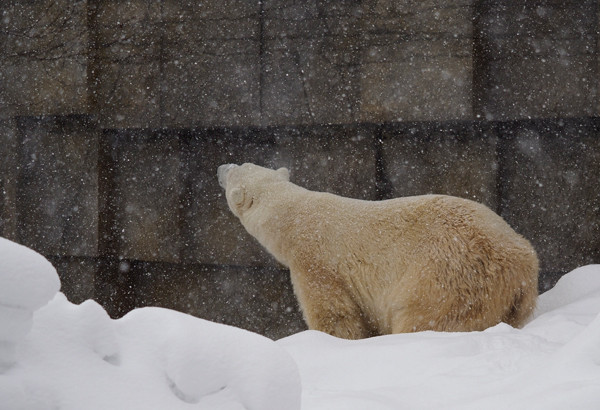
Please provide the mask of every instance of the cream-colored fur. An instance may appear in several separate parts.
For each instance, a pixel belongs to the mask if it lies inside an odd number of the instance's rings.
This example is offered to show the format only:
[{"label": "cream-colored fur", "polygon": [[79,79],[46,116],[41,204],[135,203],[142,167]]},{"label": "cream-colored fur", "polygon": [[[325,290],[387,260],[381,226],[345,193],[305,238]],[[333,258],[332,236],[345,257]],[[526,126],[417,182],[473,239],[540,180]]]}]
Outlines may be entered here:
[{"label": "cream-colored fur", "polygon": [[231,210],[239,218],[246,230],[290,270],[293,286],[309,328],[323,331],[335,336],[352,339],[384,334],[427,330],[450,331],[481,330],[501,322],[520,327],[532,312],[537,298],[538,262],[536,254],[529,242],[510,228],[508,224],[488,208],[475,202],[450,196],[429,195],[378,201],[363,201],[307,190],[291,183],[286,169],[271,170],[248,163],[241,166],[225,165],[219,168],[219,181],[226,190],[226,197]]}]

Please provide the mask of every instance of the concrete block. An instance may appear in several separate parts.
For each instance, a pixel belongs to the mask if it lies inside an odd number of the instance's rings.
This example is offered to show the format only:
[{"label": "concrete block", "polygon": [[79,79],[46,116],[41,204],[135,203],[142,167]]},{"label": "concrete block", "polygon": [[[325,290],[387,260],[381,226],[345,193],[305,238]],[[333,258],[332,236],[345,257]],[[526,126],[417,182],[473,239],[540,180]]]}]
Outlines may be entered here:
[{"label": "concrete block", "polygon": [[104,253],[116,256],[121,259],[132,259],[154,261],[178,261],[180,254],[180,207],[181,185],[179,177],[180,167],[179,141],[175,135],[149,132],[116,132],[104,136],[103,157],[101,161],[101,178],[107,181],[102,187],[102,195],[107,197],[102,212],[104,219],[102,225],[103,236],[108,238]]},{"label": "concrete block", "polygon": [[[472,87],[470,79],[472,74],[471,59],[470,55],[459,55],[449,56],[443,55],[430,58],[411,57],[407,60],[403,60],[398,56],[393,57],[392,61],[367,61],[363,66],[363,74],[361,78],[362,97],[361,102],[361,119],[365,121],[381,122],[388,121],[411,121],[467,119],[472,117],[471,94]],[[436,43],[441,48],[453,47],[447,40]],[[456,41],[454,47],[470,46],[468,41]],[[435,46],[428,41],[414,46],[428,48]],[[374,57],[378,51],[370,50]],[[380,45],[379,49],[389,47]]]},{"label": "concrete block", "polygon": [[113,318],[117,318],[121,317],[136,307],[136,299],[137,285],[132,273],[132,261],[114,258],[106,258],[97,258],[97,270],[94,279],[94,300],[104,307],[108,314]]},{"label": "concrete block", "polygon": [[497,186],[498,164],[496,154],[497,137],[492,130],[481,129],[476,124],[456,123],[440,127],[434,124],[409,124],[386,128],[383,133],[382,156],[385,170],[384,174],[389,184],[389,196],[396,197],[429,194],[444,194],[462,197],[484,203],[494,211],[498,207]]},{"label": "concrete block", "polygon": [[92,94],[103,124],[106,128],[131,128],[186,127],[225,125],[255,125],[259,123],[260,112],[259,93],[260,72],[258,32],[258,4],[241,1],[217,2],[204,2],[200,4],[190,4],[174,1],[137,0],[126,2],[111,0],[103,0],[92,6],[90,12],[96,47],[94,48]]},{"label": "concrete block", "polygon": [[159,98],[160,68],[158,62],[153,61],[135,63],[117,62],[113,63],[107,62],[102,63],[102,68],[97,70],[96,85],[94,90],[97,100],[96,111],[104,128],[158,128],[161,120]]},{"label": "concrete block", "polygon": [[598,194],[598,182],[600,178],[600,143],[597,124],[584,120],[547,120],[512,126],[508,123],[501,131],[503,138],[508,138],[504,144],[502,190],[502,216],[519,232],[531,240],[539,255],[543,272],[565,273],[581,265],[598,262],[600,258],[600,198]]},{"label": "concrete block", "polygon": [[66,257],[52,257],[47,258],[56,269],[61,281],[61,291],[71,303],[79,304],[89,299],[94,299],[95,293],[94,294],[97,271],[100,263],[94,258]]},{"label": "concrete block", "polygon": [[161,81],[161,94],[164,125],[174,127],[258,125],[260,121],[260,81],[259,6],[257,2],[229,1],[225,4],[208,2],[193,6],[170,0],[165,12],[165,33],[163,45],[163,73]]},{"label": "concrete block", "polygon": [[255,125],[260,123],[259,85],[260,73],[258,43],[255,39],[227,40],[222,39],[212,40],[204,40],[202,36],[193,39],[188,32],[187,41],[205,44],[205,49],[192,51],[178,45],[174,45],[164,66],[164,74],[162,84],[164,119],[163,123],[169,127],[230,126]]},{"label": "concrete block", "polygon": [[65,117],[19,117],[18,124],[20,150],[18,158],[21,165],[18,178],[16,197],[18,223],[17,228],[19,242],[46,255],[95,256],[98,250],[98,174],[97,170],[98,150],[98,131],[93,120],[86,116],[69,116]]},{"label": "concrete block", "polygon": [[[165,0],[157,2],[162,3],[162,11],[164,19],[168,22],[185,21],[192,19],[201,18],[209,20],[222,20],[226,28],[230,20],[243,19],[250,17],[255,18],[258,12],[258,5],[256,2],[243,0],[230,0],[195,2],[184,2],[177,0]],[[221,29],[225,28],[221,25]]]},{"label": "concrete block", "polygon": [[90,95],[94,110],[98,115],[103,128],[158,128],[161,124],[161,102],[160,98],[162,27],[160,2],[151,0],[137,0],[125,2],[110,0],[102,0],[89,5],[89,19],[93,45],[90,64]]},{"label": "concrete block", "polygon": [[450,4],[438,1],[400,3],[396,2],[385,2],[369,3],[364,16],[364,31],[361,56],[361,79],[360,84],[361,96],[360,119],[364,121],[410,121],[464,119],[472,119],[472,20],[472,1],[462,1]]},{"label": "concrete block", "polygon": [[360,18],[362,11],[360,3],[333,1],[323,5],[316,2],[306,2],[300,5],[289,2],[264,1],[264,39],[262,104],[264,125],[315,124],[351,123],[357,118],[360,94],[359,81]]},{"label": "concrete block", "polygon": [[88,112],[87,91],[87,53],[88,43],[86,2],[70,2],[65,0],[32,2],[18,0],[6,5],[2,9],[2,18],[0,22],[0,88],[0,118],[6,118],[16,115],[60,115],[76,113],[81,114]]},{"label": "concrete block", "polygon": [[476,15],[477,37],[477,68],[474,81],[479,85],[476,91],[477,114],[489,120],[500,120],[526,118],[567,117],[589,116],[597,113],[597,97],[598,91],[597,71],[598,57],[596,51],[597,1],[533,2],[523,4],[507,1],[496,2],[484,1],[478,7]]},{"label": "concrete block", "polygon": [[161,32],[160,27],[162,22],[161,7],[161,0],[132,0],[125,2],[117,0],[95,0],[88,5],[90,22],[98,58],[111,61],[133,61],[157,59],[160,52],[160,42]]},{"label": "concrete block", "polygon": [[350,125],[348,126],[335,126],[296,128],[282,128],[273,130],[273,135],[278,148],[276,154],[272,161],[274,167],[286,167],[290,170],[292,182],[314,191],[324,191],[347,197],[369,200],[376,199],[378,194],[376,180],[376,161],[375,128],[367,126]]},{"label": "concrete block", "polygon": [[293,292],[288,271],[271,268],[228,267],[191,265],[177,265],[150,263],[132,263],[132,272],[136,281],[136,306],[158,306],[173,309],[205,319],[246,329],[276,339],[290,335],[306,329]]}]

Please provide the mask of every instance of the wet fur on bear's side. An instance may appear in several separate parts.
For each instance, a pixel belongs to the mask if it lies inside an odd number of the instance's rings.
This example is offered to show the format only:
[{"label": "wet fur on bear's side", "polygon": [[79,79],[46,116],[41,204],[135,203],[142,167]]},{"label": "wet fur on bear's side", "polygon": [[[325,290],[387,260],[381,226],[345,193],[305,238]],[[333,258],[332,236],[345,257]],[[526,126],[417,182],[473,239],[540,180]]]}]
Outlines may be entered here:
[{"label": "wet fur on bear's side", "polygon": [[441,195],[427,195],[379,201],[366,201],[346,198],[327,193],[309,191],[290,182],[287,169],[272,170],[250,164],[221,166],[218,172],[220,184],[225,188],[228,205],[245,227],[276,259],[289,268],[294,289],[308,327],[344,338],[355,339],[384,334],[429,330],[444,331],[480,331],[502,321],[519,328],[533,312],[537,298],[538,259],[530,243],[516,232],[501,218],[485,206],[469,200]]}]

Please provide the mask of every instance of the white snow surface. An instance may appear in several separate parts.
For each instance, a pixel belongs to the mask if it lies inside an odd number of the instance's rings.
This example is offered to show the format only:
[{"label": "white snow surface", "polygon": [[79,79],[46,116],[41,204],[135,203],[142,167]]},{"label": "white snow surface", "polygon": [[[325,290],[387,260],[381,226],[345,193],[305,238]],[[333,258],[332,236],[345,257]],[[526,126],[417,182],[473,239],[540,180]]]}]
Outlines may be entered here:
[{"label": "white snow surface", "polygon": [[427,332],[391,335],[356,341],[343,340],[315,331],[306,331],[275,342],[247,331],[210,322],[177,312],[159,308],[138,309],[115,321],[93,300],[74,306],[60,292],[56,272],[45,259],[31,250],[3,239],[0,243],[0,410],[190,409],[357,410],[400,409],[600,409],[600,265],[585,266],[565,275],[553,289],[540,296],[537,311],[529,323],[519,330],[502,323],[483,332],[455,333]]},{"label": "white snow surface", "polygon": [[33,312],[47,303],[59,291],[60,283],[56,270],[44,257],[29,249],[0,237],[0,373],[14,365],[16,358],[16,346],[24,340],[33,323]]}]

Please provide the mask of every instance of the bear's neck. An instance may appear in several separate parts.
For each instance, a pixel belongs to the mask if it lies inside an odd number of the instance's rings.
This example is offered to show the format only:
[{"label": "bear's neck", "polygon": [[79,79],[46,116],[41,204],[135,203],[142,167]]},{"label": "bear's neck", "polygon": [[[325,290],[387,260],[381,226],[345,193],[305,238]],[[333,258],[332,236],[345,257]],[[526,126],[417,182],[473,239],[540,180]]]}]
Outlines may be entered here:
[{"label": "bear's neck", "polygon": [[297,240],[301,232],[300,226],[305,225],[312,212],[310,209],[314,209],[314,204],[308,209],[310,201],[308,197],[312,197],[314,193],[289,182],[274,185],[271,190],[264,193],[257,208],[244,217],[243,224],[248,232],[256,238],[279,262],[288,267],[290,259],[289,251],[292,247],[292,243]]}]

